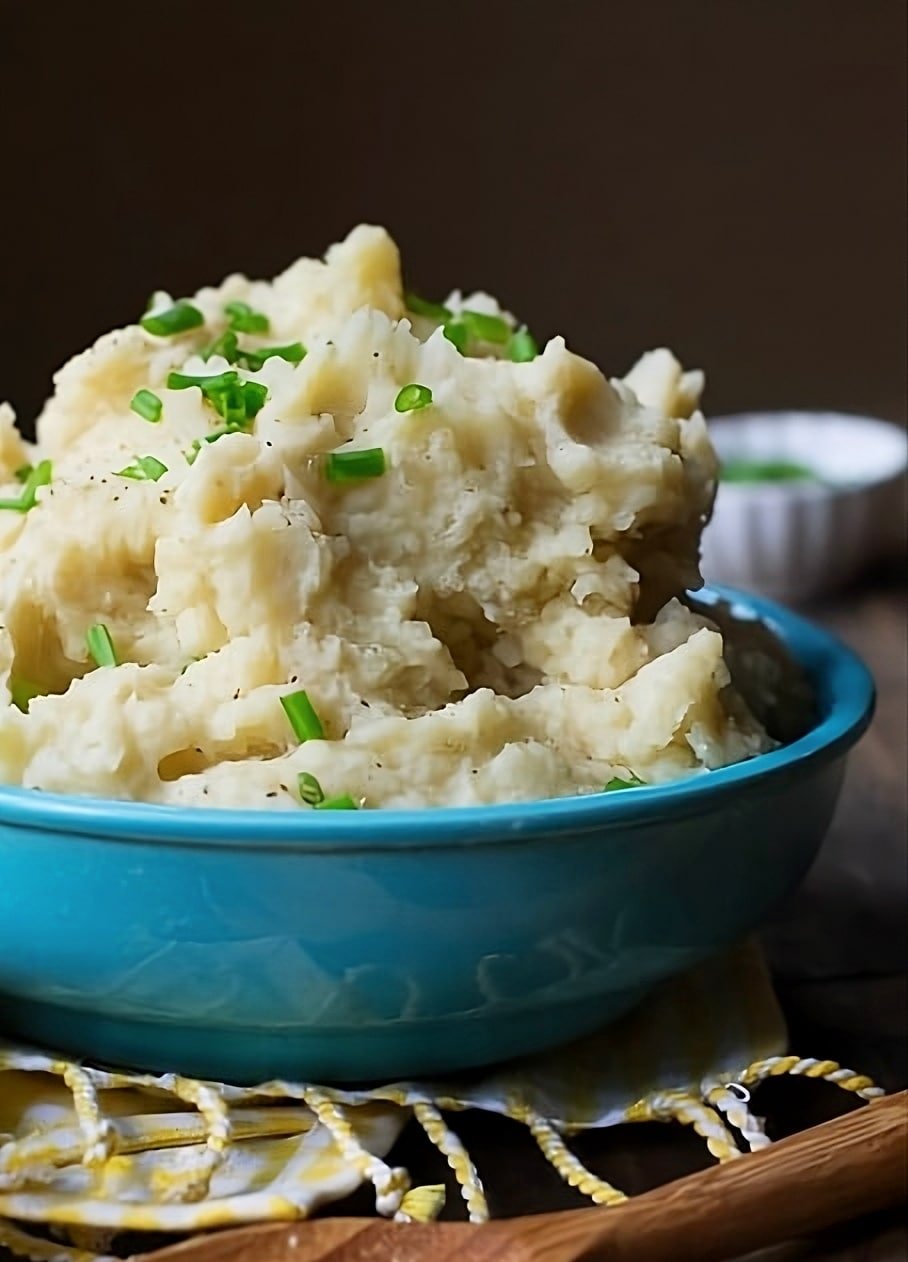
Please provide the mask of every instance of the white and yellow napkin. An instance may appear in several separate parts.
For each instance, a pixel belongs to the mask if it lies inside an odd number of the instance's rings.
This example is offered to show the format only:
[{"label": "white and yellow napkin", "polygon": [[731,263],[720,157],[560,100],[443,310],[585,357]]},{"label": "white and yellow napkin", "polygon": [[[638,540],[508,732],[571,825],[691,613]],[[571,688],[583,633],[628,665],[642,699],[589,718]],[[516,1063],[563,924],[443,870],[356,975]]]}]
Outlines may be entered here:
[{"label": "white and yellow napkin", "polygon": [[526,1125],[544,1154],[567,1182],[597,1203],[619,1203],[625,1194],[584,1167],[568,1146],[571,1132],[638,1121],[676,1121],[693,1127],[720,1162],[768,1143],[761,1120],[749,1110],[750,1090],[766,1077],[789,1073],[824,1078],[866,1099],[881,1093],[870,1080],[830,1062],[785,1055],[785,1027],[758,948],[750,943],[669,982],[622,1021],[565,1047],[464,1078],[348,1091],[280,1080],[245,1088],[179,1077],[106,1071],[33,1049],[0,1042],[0,1247],[35,1262],[104,1262],[118,1255],[117,1238],[122,1232],[185,1233],[243,1223],[298,1219],[370,1182],[375,1186],[377,1212],[405,1220],[433,1219],[444,1205],[442,1188],[411,1186],[410,1173],[385,1160],[405,1124],[419,1124],[444,1156],[457,1178],[471,1219],[482,1222],[489,1214],[480,1175],[444,1115],[473,1108],[509,1116]]}]

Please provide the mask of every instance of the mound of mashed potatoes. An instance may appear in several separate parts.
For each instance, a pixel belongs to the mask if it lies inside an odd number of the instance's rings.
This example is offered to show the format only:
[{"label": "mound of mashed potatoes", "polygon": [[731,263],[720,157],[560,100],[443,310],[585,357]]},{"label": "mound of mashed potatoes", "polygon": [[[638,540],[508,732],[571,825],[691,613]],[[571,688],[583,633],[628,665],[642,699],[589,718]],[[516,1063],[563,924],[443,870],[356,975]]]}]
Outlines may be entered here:
[{"label": "mound of mashed potatoes", "polygon": [[321,261],[301,259],[269,284],[236,275],[183,301],[158,292],[143,322],[109,334],[63,367],[38,423],[35,447],[23,441],[5,404],[0,417],[0,780],[36,789],[163,803],[292,810],[486,803],[594,792],[685,777],[755,755],[773,743],[729,684],[721,633],[678,599],[698,582],[698,540],[715,495],[716,463],[697,404],[702,381],[662,349],[646,354],[624,379],[611,380],[555,337],[538,354],[529,334],[487,294],[454,294],[437,306],[404,294],[398,248],[382,229],[361,225]]}]

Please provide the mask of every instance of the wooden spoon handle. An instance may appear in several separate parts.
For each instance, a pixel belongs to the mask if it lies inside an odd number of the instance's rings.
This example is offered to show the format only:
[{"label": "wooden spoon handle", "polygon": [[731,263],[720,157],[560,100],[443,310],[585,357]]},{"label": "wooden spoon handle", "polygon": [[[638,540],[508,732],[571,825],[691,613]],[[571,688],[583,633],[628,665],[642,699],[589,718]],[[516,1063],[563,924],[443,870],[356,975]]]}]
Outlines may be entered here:
[{"label": "wooden spoon handle", "polygon": [[908,1093],[901,1093],[779,1142],[760,1152],[661,1187],[614,1208],[577,1210],[495,1222],[479,1227],[459,1222],[403,1225],[375,1219],[325,1219],[293,1224],[270,1224],[199,1238],[144,1256],[144,1262],[683,1262],[718,1262],[900,1202],[908,1189]]},{"label": "wooden spoon handle", "polygon": [[902,1092],[779,1142],[755,1154],[681,1179],[634,1198],[618,1208],[542,1215],[512,1222],[532,1262],[677,1262],[681,1257],[703,1262],[717,1262],[834,1225],[844,1220],[900,1203],[908,1194],[908,1092]]}]

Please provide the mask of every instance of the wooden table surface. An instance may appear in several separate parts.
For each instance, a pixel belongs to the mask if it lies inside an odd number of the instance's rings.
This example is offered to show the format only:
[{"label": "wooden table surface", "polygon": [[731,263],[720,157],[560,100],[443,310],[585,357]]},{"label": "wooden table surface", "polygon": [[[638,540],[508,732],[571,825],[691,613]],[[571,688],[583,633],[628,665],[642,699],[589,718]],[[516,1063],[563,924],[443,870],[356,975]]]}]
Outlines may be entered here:
[{"label": "wooden table surface", "polygon": [[[863,587],[808,610],[809,616],[834,629],[866,658],[878,682],[879,702],[873,726],[854,754],[837,817],[819,860],[800,891],[766,932],[766,943],[790,1029],[792,1049],[802,1055],[833,1058],[870,1075],[890,1091],[908,1085],[908,938],[905,931],[908,873],[906,850],[906,709],[908,702],[906,659],[906,587],[896,576],[883,574]],[[473,1113],[456,1118],[457,1130],[486,1174],[492,1212],[502,1216],[581,1206],[585,1201],[561,1183],[518,1124]],[[706,1165],[702,1141],[675,1126],[630,1126],[589,1134],[573,1142],[588,1166],[632,1194]],[[904,1262],[908,1257],[908,1232],[902,1215],[895,1213],[853,1223],[824,1237],[750,1255],[746,1262]],[[781,1081],[762,1087],[758,1105],[770,1118],[776,1138],[851,1108],[849,1097],[827,1084]],[[443,1181],[446,1173],[437,1154],[415,1128],[406,1130],[390,1159],[420,1170],[422,1182]],[[341,1207],[343,1213],[369,1213],[369,1197],[363,1189]],[[678,1251],[678,1262],[696,1262],[695,1243]],[[458,1207],[459,1197],[451,1186],[448,1204]]]}]

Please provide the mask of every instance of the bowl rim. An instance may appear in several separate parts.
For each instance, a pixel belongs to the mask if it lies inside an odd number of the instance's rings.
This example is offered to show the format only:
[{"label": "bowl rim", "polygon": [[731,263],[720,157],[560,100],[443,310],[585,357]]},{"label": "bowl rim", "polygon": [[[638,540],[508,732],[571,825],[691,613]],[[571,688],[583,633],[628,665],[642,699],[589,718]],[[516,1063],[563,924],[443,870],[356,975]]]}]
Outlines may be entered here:
[{"label": "bowl rim", "polygon": [[773,601],[722,585],[711,585],[690,593],[701,606],[726,601],[740,620],[758,620],[772,632],[807,671],[821,696],[826,712],[806,734],[791,743],[745,761],[678,780],[619,793],[598,793],[486,805],[377,809],[359,813],[286,812],[212,807],[187,807],[60,794],[0,784],[0,827],[86,835],[99,840],[201,849],[238,849],[253,853],[275,849],[300,853],[429,849],[523,840],[527,836],[600,831],[604,825],[639,828],[660,820],[697,815],[759,782],[761,787],[795,776],[809,762],[827,762],[853,745],[868,727],[874,710],[875,688],[871,673],[859,657],[836,636]]}]

